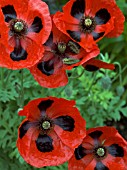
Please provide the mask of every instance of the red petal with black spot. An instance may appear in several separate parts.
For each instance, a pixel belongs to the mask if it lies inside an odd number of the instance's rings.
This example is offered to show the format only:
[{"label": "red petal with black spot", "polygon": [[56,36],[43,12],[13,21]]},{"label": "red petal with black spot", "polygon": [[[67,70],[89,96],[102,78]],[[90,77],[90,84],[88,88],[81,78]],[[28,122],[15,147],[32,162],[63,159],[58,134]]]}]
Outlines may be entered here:
[{"label": "red petal with black spot", "polygon": [[120,35],[123,31],[124,25],[124,17],[122,13],[116,4],[117,3],[113,0],[99,0],[101,1],[95,0],[70,0],[63,8],[63,12],[57,12],[54,17],[54,21],[58,29],[60,30],[71,38],[78,43],[88,51],[92,48],[94,44],[100,40],[105,36],[112,37],[116,37]]},{"label": "red petal with black spot", "polygon": [[19,128],[18,135],[17,146],[20,153],[24,160],[31,165],[39,168],[46,166],[53,166],[61,164],[67,161],[73,156],[74,150],[83,140],[86,134],[85,125],[85,120],[81,117],[79,112],[75,105],[75,101],[70,101],[60,98],[60,99],[53,97],[49,97],[47,98],[41,98],[30,101],[19,113],[20,116],[26,116],[26,117],[21,124]]},{"label": "red petal with black spot", "polygon": [[69,170],[114,170],[118,169],[119,170],[123,170],[127,169],[127,143],[118,132],[114,127],[105,127],[92,128],[87,131],[87,134],[82,143],[82,145],[81,143],[77,149],[76,147],[74,154],[70,160],[69,161]]},{"label": "red petal with black spot", "polygon": [[50,33],[52,24],[51,25],[51,20],[49,12],[48,7],[45,2],[43,2],[40,0],[33,1],[31,0],[25,0],[22,2],[21,0],[13,1],[5,0],[7,1],[1,0],[0,3],[0,31],[1,35],[0,44],[0,66],[12,69],[16,69],[27,68],[36,64],[43,56],[44,51],[44,47],[40,44],[44,44],[48,38]]},{"label": "red petal with black spot", "polygon": [[73,41],[66,35],[59,31],[53,23],[53,26],[52,31],[49,37],[49,38],[45,44],[45,50],[44,57],[37,64],[30,68],[29,68],[31,73],[34,77],[37,82],[42,86],[50,88],[55,88],[57,87],[66,85],[68,82],[68,78],[66,74],[66,70],[70,70],[74,67],[81,65],[86,62],[92,58],[96,57],[99,53],[100,52],[97,46],[98,45],[94,45],[92,50],[90,52],[86,52],[80,45]]},{"label": "red petal with black spot", "polygon": [[101,68],[107,69],[114,70],[115,68],[114,64],[107,63],[100,60],[94,59],[90,59],[90,60],[83,64],[82,66],[88,71],[96,71]]}]

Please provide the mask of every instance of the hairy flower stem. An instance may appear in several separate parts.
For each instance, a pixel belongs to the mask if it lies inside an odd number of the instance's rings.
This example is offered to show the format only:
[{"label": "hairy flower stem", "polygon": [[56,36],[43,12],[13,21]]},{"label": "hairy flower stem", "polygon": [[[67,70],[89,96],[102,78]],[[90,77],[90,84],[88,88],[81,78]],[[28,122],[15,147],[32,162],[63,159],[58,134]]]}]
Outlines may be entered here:
[{"label": "hairy flower stem", "polygon": [[21,87],[20,96],[20,107],[23,108],[24,104],[24,92],[23,81],[24,77],[23,74],[23,70],[21,70],[21,84],[20,89]]},{"label": "hairy flower stem", "polygon": [[112,80],[112,84],[123,72],[127,69],[127,64],[119,73],[120,74],[116,74],[118,75]]},{"label": "hairy flower stem", "polygon": [[118,62],[114,62],[114,64],[118,66],[119,70],[119,80],[121,86],[122,84],[122,78],[121,69],[122,71],[121,64]]},{"label": "hairy flower stem", "polygon": [[1,68],[1,72],[0,70],[1,76],[1,89],[5,88],[4,87],[4,68]]}]

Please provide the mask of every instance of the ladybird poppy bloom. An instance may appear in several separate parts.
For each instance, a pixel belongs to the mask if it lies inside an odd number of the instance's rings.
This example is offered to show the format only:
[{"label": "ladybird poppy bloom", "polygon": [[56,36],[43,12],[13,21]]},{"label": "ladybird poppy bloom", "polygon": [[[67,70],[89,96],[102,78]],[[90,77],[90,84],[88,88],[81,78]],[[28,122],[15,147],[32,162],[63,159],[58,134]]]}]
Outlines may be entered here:
[{"label": "ladybird poppy bloom", "polygon": [[99,53],[100,52],[98,47],[95,44],[93,48],[89,53],[85,50],[78,44],[72,40],[66,35],[64,34],[56,28],[55,24],[53,22],[53,27],[50,35],[49,38],[45,44],[45,51],[44,56],[37,64],[30,68],[29,68],[31,72],[34,77],[39,83],[41,86],[53,88],[66,85],[68,81],[67,75],[66,74],[66,70],[70,70],[74,67],[80,65],[81,65],[86,62],[90,59],[96,57]]},{"label": "ladybird poppy bloom", "polygon": [[19,130],[17,144],[18,149],[21,155],[25,160],[28,163],[35,167],[52,166],[61,164],[69,159],[73,155],[74,151],[82,141],[86,134],[85,125],[85,120],[81,117],[79,112],[75,105],[75,101],[70,101],[60,98],[60,99],[53,97],[49,97],[47,98],[41,98],[30,101],[24,108],[24,109],[19,112],[19,115],[26,117],[20,125]]},{"label": "ladybird poppy bloom", "polygon": [[58,28],[67,35],[77,42],[88,51],[92,48],[93,44],[94,44],[100,40],[105,36],[112,37],[116,37],[120,35],[123,31],[124,25],[124,17],[122,13],[118,7],[117,6],[114,0],[85,0],[70,0],[63,8],[63,12],[57,12],[54,17],[54,21],[57,27]]},{"label": "ladybird poppy bloom", "polygon": [[5,67],[12,69],[16,69],[25,68],[32,66],[42,58],[44,50],[44,47],[41,45],[44,44],[48,38],[51,30],[51,18],[49,12],[48,7],[45,3],[40,0],[33,1],[31,0],[23,0],[25,1],[18,0],[14,1],[6,0],[1,0],[0,3],[0,32],[1,36],[0,41],[0,66]]},{"label": "ladybird poppy bloom", "polygon": [[114,64],[107,63],[97,59],[91,59],[89,60],[85,63],[82,65],[87,71],[96,71],[100,69],[101,68],[107,69],[114,70],[115,68]]},{"label": "ladybird poppy bloom", "polygon": [[118,169],[119,170],[123,170],[127,169],[127,143],[118,132],[115,128],[111,127],[100,127],[96,128],[92,128],[87,131],[87,134],[83,141],[81,145],[80,145],[76,148],[73,156],[69,161],[69,170],[114,170]]}]

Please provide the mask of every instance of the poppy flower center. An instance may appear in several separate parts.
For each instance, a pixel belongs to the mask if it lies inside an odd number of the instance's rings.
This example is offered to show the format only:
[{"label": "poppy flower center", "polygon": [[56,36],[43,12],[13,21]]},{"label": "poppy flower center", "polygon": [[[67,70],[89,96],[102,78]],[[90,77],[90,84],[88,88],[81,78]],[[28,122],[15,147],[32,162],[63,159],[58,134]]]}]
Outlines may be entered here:
[{"label": "poppy flower center", "polygon": [[20,19],[12,19],[9,24],[10,30],[9,34],[10,32],[10,36],[15,36],[16,38],[20,38],[27,34],[28,27],[26,23],[24,23],[26,22]]},{"label": "poppy flower center", "polygon": [[14,30],[17,32],[19,32],[23,30],[24,26],[22,22],[16,22],[14,26]]},{"label": "poppy flower center", "polygon": [[84,24],[86,27],[90,27],[92,24],[92,20],[90,18],[86,18],[88,19],[85,19]]},{"label": "poppy flower center", "polygon": [[64,53],[66,49],[66,43],[61,42],[59,43],[58,44],[58,49],[60,53]]},{"label": "poppy flower center", "polygon": [[47,130],[48,128],[49,130],[51,125],[49,121],[45,121],[43,122],[42,123],[42,128],[46,130]]},{"label": "poppy flower center", "polygon": [[105,155],[105,149],[103,148],[99,148],[96,150],[96,154],[100,157],[106,156]]},{"label": "poppy flower center", "polygon": [[95,22],[94,18],[90,17],[87,17],[83,16],[80,21],[79,28],[80,26],[80,31],[84,33],[90,33],[94,30],[96,26],[96,22]]}]

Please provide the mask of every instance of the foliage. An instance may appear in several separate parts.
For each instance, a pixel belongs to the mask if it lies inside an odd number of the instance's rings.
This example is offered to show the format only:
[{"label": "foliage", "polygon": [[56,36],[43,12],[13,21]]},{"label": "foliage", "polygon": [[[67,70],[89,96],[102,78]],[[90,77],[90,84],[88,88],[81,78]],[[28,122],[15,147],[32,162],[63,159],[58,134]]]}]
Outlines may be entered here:
[{"label": "foliage", "polygon": [[[19,109],[20,109],[32,99],[40,97],[52,96],[61,97],[68,99],[76,100],[76,105],[79,109],[82,115],[85,119],[87,123],[87,128],[106,125],[108,121],[112,120],[115,121],[120,121],[122,116],[127,117],[127,90],[125,90],[127,86],[127,77],[125,73],[127,71],[127,67],[124,65],[127,61],[127,50],[126,46],[127,42],[127,22],[125,22],[125,30],[123,34],[118,38],[110,39],[106,39],[106,38],[99,43],[100,50],[104,55],[97,56],[101,59],[108,62],[113,62],[117,61],[115,71],[110,71],[101,69],[100,71],[92,72],[87,72],[81,67],[76,68],[71,71],[68,71],[69,79],[69,83],[65,87],[61,87],[56,89],[48,89],[40,87],[38,83],[34,79],[28,70],[22,70],[14,71],[3,68],[0,68],[0,152],[0,170],[12,170],[16,169],[27,170],[35,170],[37,169],[26,164],[19,154],[16,147],[17,131],[22,119],[17,114]],[[48,0],[44,0],[49,6],[51,13],[53,13],[60,9],[67,0]],[[127,17],[127,2],[124,0],[116,0],[119,6]],[[56,167],[51,167],[41,168],[47,170],[62,170],[67,169],[67,162],[66,164]]]}]

